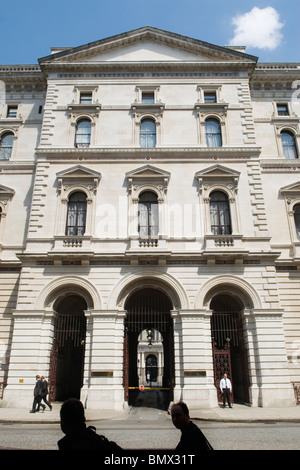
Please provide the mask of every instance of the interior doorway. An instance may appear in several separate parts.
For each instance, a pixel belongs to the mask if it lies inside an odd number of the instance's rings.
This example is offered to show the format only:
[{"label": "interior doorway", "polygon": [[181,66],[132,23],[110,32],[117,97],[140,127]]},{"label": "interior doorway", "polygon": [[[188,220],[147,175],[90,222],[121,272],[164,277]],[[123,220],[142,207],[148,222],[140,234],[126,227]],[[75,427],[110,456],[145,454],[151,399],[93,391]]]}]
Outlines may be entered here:
[{"label": "interior doorway", "polygon": [[228,294],[218,294],[211,301],[210,307],[213,312],[211,319],[211,329],[214,366],[214,380],[218,395],[218,401],[222,400],[219,390],[219,381],[226,372],[232,383],[232,397],[235,402],[249,404],[249,384],[248,361],[248,353],[245,344],[243,322],[243,314],[244,306],[239,299]]},{"label": "interior doorway", "polygon": [[124,305],[128,315],[125,321],[124,356],[124,386],[125,400],[129,405],[154,407],[166,409],[173,398],[174,376],[174,353],[173,324],[170,312],[173,307],[169,297],[160,290],[153,288],[143,288],[131,294]]},{"label": "interior doorway", "polygon": [[80,398],[80,393],[83,382],[84,360],[86,329],[86,319],[83,311],[87,309],[87,304],[83,297],[71,294],[73,295],[67,295],[57,301],[55,307],[57,314],[55,325],[54,338],[50,362],[49,387],[49,392],[50,400],[55,401],[63,401],[69,398]]}]

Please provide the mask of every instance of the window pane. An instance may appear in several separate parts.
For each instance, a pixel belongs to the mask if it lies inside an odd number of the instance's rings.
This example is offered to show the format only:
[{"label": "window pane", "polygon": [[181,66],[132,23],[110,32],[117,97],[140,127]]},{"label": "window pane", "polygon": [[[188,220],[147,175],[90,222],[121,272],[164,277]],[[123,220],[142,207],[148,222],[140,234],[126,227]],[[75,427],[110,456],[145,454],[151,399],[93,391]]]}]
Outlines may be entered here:
[{"label": "window pane", "polygon": [[12,118],[16,118],[17,116],[17,108],[19,107],[15,106],[8,106],[7,115],[7,117]]},{"label": "window pane", "polygon": [[295,140],[293,134],[289,132],[286,131],[281,133],[281,137],[283,148],[284,156],[288,159],[294,159],[298,158]]},{"label": "window pane", "polygon": [[12,133],[10,133],[3,135],[3,136],[0,143],[0,160],[9,160],[10,157],[12,152],[13,142],[14,137]]},{"label": "window pane", "polygon": [[141,238],[153,238],[157,237],[158,233],[158,208],[157,197],[155,193],[149,192],[145,192],[140,195],[139,202],[139,234]]},{"label": "window pane", "polygon": [[154,92],[143,92],[142,95],[142,103],[148,103],[153,104],[154,102]]},{"label": "window pane", "polygon": [[283,116],[287,116],[289,115],[288,108],[287,104],[277,104],[277,109],[278,115]]},{"label": "window pane", "polygon": [[80,96],[80,103],[83,104],[88,104],[92,103],[92,93],[81,93]]},{"label": "window pane", "polygon": [[214,92],[205,92],[204,95],[204,101],[207,102],[211,102],[215,103],[217,101],[216,98],[216,93]]},{"label": "window pane", "polygon": [[90,143],[91,131],[91,122],[88,120],[83,120],[78,122],[76,132],[76,146],[79,147],[89,147]]},{"label": "window pane", "polygon": [[215,120],[210,119],[206,121],[205,129],[206,131],[206,142],[208,147],[219,147],[222,145],[220,124]]},{"label": "window pane", "polygon": [[146,203],[140,203],[139,206],[139,234],[141,238],[148,238],[149,227],[148,218],[148,208]]},{"label": "window pane", "polygon": [[229,204],[227,195],[220,191],[216,191],[211,194],[210,199],[210,206],[211,228],[213,235],[222,235],[231,234],[231,226]]},{"label": "window pane", "polygon": [[86,215],[86,194],[79,192],[78,193],[74,193],[70,196],[68,206],[67,227],[66,231],[67,235],[71,236],[75,235],[80,236],[84,235],[85,231]]},{"label": "window pane", "polygon": [[152,148],[156,146],[156,125],[154,121],[150,119],[146,119],[141,122],[140,136],[140,146],[143,148]]},{"label": "window pane", "polygon": [[294,206],[294,215],[296,231],[298,239],[300,240],[300,204],[298,204]]}]

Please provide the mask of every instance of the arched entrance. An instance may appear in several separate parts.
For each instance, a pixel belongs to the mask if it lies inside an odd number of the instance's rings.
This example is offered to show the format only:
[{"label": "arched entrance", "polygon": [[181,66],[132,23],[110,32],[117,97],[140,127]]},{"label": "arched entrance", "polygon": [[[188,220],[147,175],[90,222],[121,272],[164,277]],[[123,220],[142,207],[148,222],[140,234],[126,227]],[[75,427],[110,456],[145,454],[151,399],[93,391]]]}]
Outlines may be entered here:
[{"label": "arched entrance", "polygon": [[[169,297],[160,290],[153,288],[143,288],[133,292],[126,301],[125,308],[127,315],[125,322],[124,355],[124,381],[125,401],[134,406],[142,405],[167,409],[169,403],[173,398],[174,374],[174,355],[173,324],[170,312],[173,307]],[[143,384],[146,390],[141,392],[139,388]],[[158,371],[157,358],[160,358],[160,367]]]},{"label": "arched entrance", "polygon": [[63,401],[71,397],[76,398],[80,398],[80,393],[83,382],[84,359],[86,328],[86,319],[83,311],[87,309],[87,304],[85,299],[79,295],[71,294],[59,297],[55,303],[54,308],[57,313],[54,332],[54,339],[50,361],[49,388],[50,401]]},{"label": "arched entrance", "polygon": [[212,342],[214,366],[214,377],[215,383],[218,393],[218,401],[222,402],[219,387],[219,382],[225,372],[231,380],[233,388],[233,398],[235,402],[244,403],[249,403],[249,384],[248,361],[248,354],[245,345],[243,323],[243,314],[244,306],[240,299],[229,294],[223,293],[214,296],[210,304],[210,309],[212,310],[211,327]]}]

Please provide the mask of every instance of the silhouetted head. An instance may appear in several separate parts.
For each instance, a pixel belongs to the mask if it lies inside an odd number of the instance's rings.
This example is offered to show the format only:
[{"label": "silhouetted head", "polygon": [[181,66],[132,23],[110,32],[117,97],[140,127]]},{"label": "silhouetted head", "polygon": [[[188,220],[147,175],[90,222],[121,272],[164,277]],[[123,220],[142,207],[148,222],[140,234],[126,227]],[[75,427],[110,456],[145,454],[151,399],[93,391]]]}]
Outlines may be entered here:
[{"label": "silhouetted head", "polygon": [[62,431],[66,434],[76,431],[78,429],[85,427],[85,416],[84,409],[83,405],[80,400],[73,398],[69,398],[71,399],[66,400],[61,407],[60,413],[61,423],[61,427]]}]

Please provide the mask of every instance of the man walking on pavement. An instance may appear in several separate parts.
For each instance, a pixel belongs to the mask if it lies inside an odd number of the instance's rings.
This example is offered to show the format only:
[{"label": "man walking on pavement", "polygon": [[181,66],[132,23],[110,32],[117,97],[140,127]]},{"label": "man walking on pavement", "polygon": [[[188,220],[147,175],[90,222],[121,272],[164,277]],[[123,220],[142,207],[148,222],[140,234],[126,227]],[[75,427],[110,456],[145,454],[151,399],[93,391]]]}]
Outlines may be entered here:
[{"label": "man walking on pavement", "polygon": [[48,402],[47,398],[48,392],[49,394],[48,387],[48,383],[44,376],[41,376],[42,386],[41,399],[37,409],[37,411],[39,411],[39,407],[45,405],[42,405],[41,401],[43,400],[49,408],[51,412],[52,409],[52,405]]},{"label": "man walking on pavement", "polygon": [[42,382],[39,375],[37,375],[36,378],[36,382],[34,390],[34,399],[32,407],[32,409],[30,412],[30,413],[34,413],[38,411],[39,411],[39,407],[42,406],[44,412],[46,406],[41,404],[42,392]]},{"label": "man walking on pavement", "polygon": [[223,377],[220,382],[220,388],[223,398],[223,408],[227,407],[226,406],[226,398],[230,409],[231,408],[232,408],[230,401],[230,395],[232,388],[231,382],[230,379],[228,379],[226,372],[223,376]]}]

